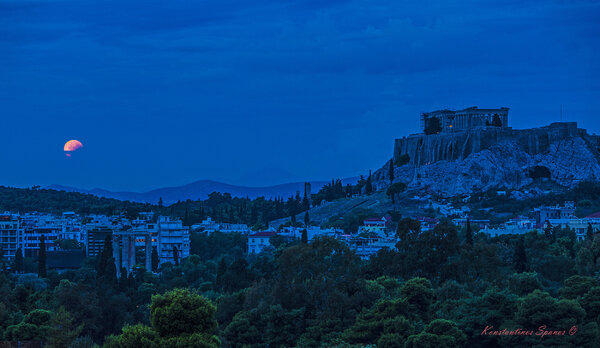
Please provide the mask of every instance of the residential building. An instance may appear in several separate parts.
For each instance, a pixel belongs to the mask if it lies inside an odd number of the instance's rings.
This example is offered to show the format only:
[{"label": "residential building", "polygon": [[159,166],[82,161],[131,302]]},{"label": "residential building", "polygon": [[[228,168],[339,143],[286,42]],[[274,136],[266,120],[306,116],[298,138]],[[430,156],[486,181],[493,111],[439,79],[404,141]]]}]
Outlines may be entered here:
[{"label": "residential building", "polygon": [[363,221],[363,225],[359,227],[357,233],[360,234],[369,234],[386,235],[390,233],[391,216],[385,216],[380,218],[368,218]]},{"label": "residential building", "polygon": [[238,233],[247,234],[251,233],[251,229],[245,224],[224,223],[220,223],[215,221],[210,218],[212,217],[208,217],[200,223],[195,224],[190,227],[194,231],[200,231],[205,232],[208,234],[215,232],[230,233]]},{"label": "residential building", "polygon": [[473,219],[461,218],[457,218],[452,220],[455,225],[459,227],[465,227],[467,226],[467,222],[468,220],[472,228],[475,227],[479,229],[484,229],[490,226],[490,220],[484,219]]},{"label": "residential building", "polygon": [[373,237],[373,238],[353,236],[347,239],[350,249],[354,250],[357,255],[363,259],[368,259],[372,256],[378,253],[381,249],[386,248],[392,250],[396,250],[396,246],[398,239],[394,236],[379,238],[381,237]]},{"label": "residential building", "polygon": [[18,215],[6,212],[0,216],[0,246],[3,252],[5,260],[10,262],[13,260],[20,245],[20,240],[22,232]]},{"label": "residential building", "polygon": [[542,206],[534,209],[534,213],[537,227],[543,226],[548,220],[553,219],[569,219],[574,218],[575,207],[574,202],[565,202],[563,206],[558,205],[556,206]]},{"label": "residential building", "polygon": [[417,216],[415,219],[420,222],[421,227],[421,231],[427,231],[431,230],[439,223],[439,219],[423,216]]},{"label": "residential building", "polygon": [[167,262],[175,263],[174,255],[176,249],[179,261],[189,256],[190,252],[190,240],[189,235],[190,231],[188,227],[184,227],[181,220],[166,216],[159,216],[157,221],[158,233],[158,248],[159,259],[161,264]]},{"label": "residential building", "polygon": [[86,244],[86,252],[87,256],[94,257],[100,255],[104,247],[105,241],[108,235],[112,238],[113,233],[115,230],[110,226],[95,225],[88,227],[87,231]]},{"label": "residential building", "polygon": [[55,250],[59,247],[55,243],[59,236],[63,226],[57,225],[42,225],[40,226],[28,226],[23,228],[22,237],[23,235],[22,244],[22,248],[24,256],[29,257],[37,258],[39,253],[41,236],[45,236],[45,242],[46,250]]},{"label": "residential building", "polygon": [[590,225],[592,226],[592,230],[596,233],[600,230],[600,219],[596,217],[585,217],[587,218],[554,219],[550,219],[546,221],[544,228],[549,225],[555,228],[557,227],[562,228],[568,228],[574,231],[576,236],[577,240],[582,240],[586,238],[587,230]]},{"label": "residential building", "polygon": [[271,245],[269,241],[271,237],[278,235],[277,231],[263,231],[251,234],[248,237],[248,254],[256,254],[260,253],[267,247]]},{"label": "residential building", "polygon": [[307,228],[301,227],[293,227],[289,226],[280,229],[279,234],[283,236],[287,237],[291,239],[301,239],[304,230],[308,231],[307,232],[307,239],[310,243],[315,237],[323,236],[327,236],[336,238],[343,234],[343,230],[333,228],[323,229],[317,226],[308,226]]}]

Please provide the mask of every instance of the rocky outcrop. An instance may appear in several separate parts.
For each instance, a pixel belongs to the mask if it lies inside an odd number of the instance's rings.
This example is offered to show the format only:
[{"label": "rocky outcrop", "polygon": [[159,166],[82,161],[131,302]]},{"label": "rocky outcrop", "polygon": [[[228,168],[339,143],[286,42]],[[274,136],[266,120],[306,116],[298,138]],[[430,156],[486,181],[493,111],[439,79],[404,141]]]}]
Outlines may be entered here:
[{"label": "rocky outcrop", "polygon": [[[554,123],[545,127],[531,129],[515,130],[511,128],[497,129],[480,129],[447,134],[425,135],[413,135],[396,140],[394,150],[394,160],[397,162],[408,155],[409,159],[408,163],[395,168],[395,181],[402,181],[412,187],[426,187],[446,195],[464,194],[496,187],[505,187],[511,189],[521,188],[535,182],[531,172],[539,172],[540,166],[549,169],[551,180],[562,186],[570,187],[584,180],[600,180],[600,168],[598,148],[600,144],[599,137],[594,135],[588,135],[586,131],[578,128],[576,122],[569,123]],[[386,180],[389,163],[374,174],[376,185],[381,188],[390,183]],[[541,172],[547,173],[545,169]]]}]

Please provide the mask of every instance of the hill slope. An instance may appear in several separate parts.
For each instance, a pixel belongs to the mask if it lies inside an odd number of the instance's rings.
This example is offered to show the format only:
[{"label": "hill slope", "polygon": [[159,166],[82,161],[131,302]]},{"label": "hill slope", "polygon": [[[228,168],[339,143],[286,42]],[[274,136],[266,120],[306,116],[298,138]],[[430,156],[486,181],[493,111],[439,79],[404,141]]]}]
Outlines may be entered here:
[{"label": "hill slope", "polygon": [[[179,201],[203,199],[207,199],[209,194],[213,192],[229,193],[234,197],[248,197],[252,199],[259,197],[271,198],[280,197],[286,198],[293,195],[298,191],[302,194],[304,190],[304,182],[299,182],[263,187],[250,187],[233,185],[209,180],[201,180],[182,186],[161,188],[145,192],[116,192],[100,189],[85,190],[72,187],[57,185],[51,185],[46,188],[62,191],[86,193],[102,197],[138,202],[151,203],[156,204],[161,197],[166,205]],[[314,181],[310,183],[314,194],[323,186],[328,183],[324,181]],[[343,184],[356,182],[356,178],[343,179]]]},{"label": "hill slope", "polygon": [[[415,135],[396,140],[394,154],[395,163],[400,164],[408,158],[408,162],[394,168],[395,180],[408,184],[409,188],[431,190],[447,196],[467,194],[492,188],[520,189],[535,184],[536,179],[543,178],[565,188],[571,188],[581,181],[600,181],[600,166],[598,149],[600,137],[588,134],[584,129],[578,129],[575,122],[569,123],[554,123],[545,127],[521,130],[505,129],[482,129],[452,133],[429,135]],[[389,163],[375,173],[375,184],[381,190],[389,184],[388,176]]]}]

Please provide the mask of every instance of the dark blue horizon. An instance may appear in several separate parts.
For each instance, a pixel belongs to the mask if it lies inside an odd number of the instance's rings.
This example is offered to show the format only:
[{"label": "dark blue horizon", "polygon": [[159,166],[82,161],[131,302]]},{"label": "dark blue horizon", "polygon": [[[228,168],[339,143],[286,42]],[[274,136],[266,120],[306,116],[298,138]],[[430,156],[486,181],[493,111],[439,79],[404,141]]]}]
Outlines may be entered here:
[{"label": "dark blue horizon", "polygon": [[[394,139],[419,131],[419,113],[442,108],[510,107],[509,124],[514,128],[531,128],[561,120],[574,122],[593,133],[600,133],[600,122],[596,114],[600,106],[600,24],[600,3],[593,1],[462,1],[423,1],[419,5],[385,1],[161,1],[0,0],[0,107],[2,133],[0,137],[0,185],[24,187],[57,184],[87,189],[100,188],[116,191],[144,191],[206,179],[247,186],[264,186],[290,182],[352,177],[377,169],[391,157]],[[85,146],[68,159],[61,148],[70,139],[80,140]]]}]

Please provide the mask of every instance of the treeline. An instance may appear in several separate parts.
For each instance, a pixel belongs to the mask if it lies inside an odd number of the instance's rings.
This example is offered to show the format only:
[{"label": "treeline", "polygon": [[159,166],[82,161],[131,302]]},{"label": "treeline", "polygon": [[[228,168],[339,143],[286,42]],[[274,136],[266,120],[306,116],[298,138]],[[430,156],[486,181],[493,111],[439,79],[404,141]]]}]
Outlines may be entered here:
[{"label": "treeline", "polygon": [[216,192],[209,194],[208,199],[194,201],[190,200],[174,203],[168,207],[158,208],[163,213],[181,217],[185,226],[200,222],[209,217],[214,221],[230,223],[243,223],[255,228],[265,228],[270,221],[298,214],[308,209],[308,200],[302,197],[298,194],[285,200],[283,198],[267,199],[263,197],[252,199],[247,198],[233,197],[228,193],[220,193]]},{"label": "treeline", "polygon": [[261,197],[254,199],[232,197],[229,193],[222,194],[217,192],[210,194],[208,199],[195,201],[189,200],[166,206],[159,204],[140,203],[99,197],[95,195],[46,189],[36,187],[24,189],[0,186],[0,212],[7,211],[23,213],[38,211],[59,214],[65,211],[73,211],[79,214],[123,215],[131,219],[136,218],[139,212],[152,211],[158,214],[175,216],[181,218],[186,226],[202,221],[209,216],[220,222],[243,223],[253,226],[264,227],[269,221],[297,214],[308,209],[308,201],[297,195],[286,200],[282,198],[268,199]]},{"label": "treeline", "polygon": [[282,197],[267,199],[263,197],[252,199],[247,198],[233,197],[228,193],[213,192],[206,200],[191,200],[181,201],[164,208],[160,203],[157,208],[162,214],[168,214],[182,218],[184,225],[191,225],[202,221],[210,216],[214,221],[232,223],[244,223],[256,229],[266,227],[270,221],[288,217],[291,217],[292,224],[297,224],[296,215],[307,211],[312,205],[317,206],[326,201],[332,201],[346,197],[350,197],[354,194],[370,194],[374,191],[371,174],[365,179],[362,175],[356,185],[349,185],[343,186],[341,179],[334,179],[329,183],[325,185],[315,194],[308,197],[299,193],[286,198]]},{"label": "treeline", "polygon": [[102,198],[94,195],[75,192],[60,191],[49,189],[42,189],[37,186],[30,188],[19,188],[0,186],[0,212],[8,211],[24,213],[36,211],[60,214],[66,211],[73,211],[80,214],[100,214],[109,215],[118,214],[122,212],[130,216],[136,216],[138,212],[152,210],[152,204],[138,203],[107,198]]},{"label": "treeline", "polygon": [[317,193],[312,195],[313,205],[319,205],[324,201],[332,201],[343,198],[350,197],[356,194],[370,194],[374,192],[371,172],[366,179],[362,174],[355,185],[347,184],[344,186],[340,179],[334,179],[329,183],[323,186]]}]

